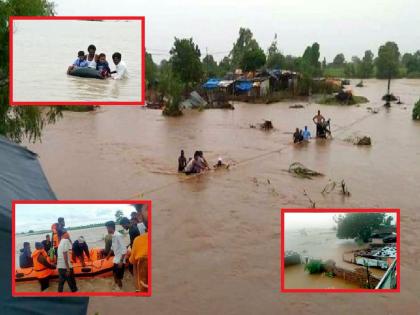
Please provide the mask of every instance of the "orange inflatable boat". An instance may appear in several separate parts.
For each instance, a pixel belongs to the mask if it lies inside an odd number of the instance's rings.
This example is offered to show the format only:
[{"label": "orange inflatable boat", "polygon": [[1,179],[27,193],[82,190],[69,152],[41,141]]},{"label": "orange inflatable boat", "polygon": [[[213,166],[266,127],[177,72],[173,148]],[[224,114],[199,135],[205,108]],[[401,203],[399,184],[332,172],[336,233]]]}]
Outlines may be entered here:
[{"label": "orange inflatable boat", "polygon": [[[91,260],[89,261],[85,256],[85,264],[84,268],[78,259],[77,262],[72,261],[73,268],[75,277],[82,278],[107,277],[112,276],[113,264],[113,257],[111,257],[107,260],[103,257],[101,248],[93,248],[89,250]],[[28,268],[17,268],[15,274],[15,282],[22,282],[37,281],[33,267]],[[58,279],[58,271],[57,269],[49,276],[51,280],[52,279]]]}]

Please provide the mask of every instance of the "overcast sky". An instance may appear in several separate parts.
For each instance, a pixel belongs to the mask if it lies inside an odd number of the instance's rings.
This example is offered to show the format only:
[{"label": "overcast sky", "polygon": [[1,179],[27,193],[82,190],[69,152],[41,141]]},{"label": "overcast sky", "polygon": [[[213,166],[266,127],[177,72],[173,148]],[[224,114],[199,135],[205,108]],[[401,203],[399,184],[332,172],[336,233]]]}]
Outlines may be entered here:
[{"label": "overcast sky", "polygon": [[[345,213],[326,213],[318,212],[316,213],[285,213],[285,228],[290,230],[297,229],[308,228],[306,229],[315,228],[331,228],[336,225],[333,220],[333,216]],[[391,222],[394,224],[396,223],[396,217],[394,213],[387,213],[395,219]]]},{"label": "overcast sky", "polygon": [[[305,47],[316,41],[321,45],[321,58],[325,57],[331,62],[335,55],[341,52],[349,59],[354,55],[362,56],[365,50],[370,49],[376,54],[379,46],[389,40],[397,42],[402,52],[411,52],[420,49],[419,13],[420,9],[420,0],[353,0],[349,1],[325,0],[209,0],[117,0],[97,0],[93,1],[77,0],[55,0],[57,15],[146,15],[146,48],[153,53],[155,61],[167,58],[174,37],[192,37],[205,56],[206,46],[218,61],[230,51],[241,26],[249,28],[265,51],[277,32],[279,45],[284,54],[302,55]],[[93,35],[86,30],[85,36]]]},{"label": "overcast sky", "polygon": [[115,220],[115,212],[121,209],[126,217],[130,218],[130,213],[136,210],[131,205],[119,204],[44,204],[46,205],[38,204],[31,205],[27,204],[18,204],[16,207],[16,232],[26,232],[29,230],[37,230],[50,229],[52,224],[57,222],[58,217],[64,217],[65,221],[67,227],[71,227],[96,223],[100,223],[111,220]]}]

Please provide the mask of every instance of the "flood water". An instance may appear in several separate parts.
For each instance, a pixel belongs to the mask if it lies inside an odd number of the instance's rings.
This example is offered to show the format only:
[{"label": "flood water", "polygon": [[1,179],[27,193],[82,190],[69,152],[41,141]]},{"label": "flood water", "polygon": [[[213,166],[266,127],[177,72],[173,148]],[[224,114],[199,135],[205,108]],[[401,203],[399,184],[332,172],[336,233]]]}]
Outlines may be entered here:
[{"label": "flood water", "polygon": [[[420,307],[419,296],[420,260],[419,229],[420,217],[418,198],[420,190],[420,123],[411,120],[411,111],[420,94],[420,80],[394,80],[391,89],[406,104],[394,106],[388,111],[382,107],[381,97],[386,91],[386,81],[365,80],[366,88],[354,88],[355,93],[369,98],[372,103],[350,107],[324,106],[302,102],[284,102],[270,105],[235,103],[236,110],[213,110],[187,112],[181,118],[164,118],[159,111],[135,107],[118,108],[104,107],[92,113],[65,113],[63,119],[45,129],[41,143],[28,145],[39,154],[41,163],[53,189],[60,199],[108,199],[149,198],[153,200],[153,229],[152,298],[124,298],[118,299],[90,298],[89,313],[111,314],[115,312],[133,312],[139,309],[146,313],[171,314],[175,313],[228,314],[295,312],[313,314],[321,312],[347,314],[357,312],[374,314],[397,313],[414,314]],[[401,207],[401,292],[389,298],[389,294],[366,294],[355,302],[353,294],[309,295],[279,293],[280,281],[279,227],[281,207],[306,207],[311,206],[303,190],[316,202],[316,207]],[[190,157],[197,148],[203,150],[208,161],[215,162],[219,156],[232,163],[231,168],[194,177],[176,174],[177,158],[182,148]],[[330,141],[316,141],[300,146],[291,145],[291,132],[297,127],[309,126],[311,133],[315,131],[311,119],[319,108],[326,118],[331,117],[334,140]],[[322,172],[325,176],[310,180],[293,177],[283,170],[297,160],[312,169]],[[345,181],[352,196],[346,197],[334,192],[324,196],[320,193],[329,179]],[[343,140],[354,134],[372,136],[372,147],[357,147]],[[249,128],[249,124],[260,122],[264,119],[271,119],[276,130],[268,133]],[[368,113],[367,106],[381,108],[378,114]],[[289,109],[295,103],[305,104],[305,109]]]},{"label": "flood water", "polygon": [[[90,249],[96,247],[101,248],[105,248],[104,238],[107,233],[105,227],[96,227],[92,228],[74,230],[70,230],[69,233],[72,241],[76,241],[79,236],[83,236]],[[107,292],[120,291],[115,287],[113,277],[89,279],[76,278],[78,288],[80,292]],[[45,234],[27,235],[20,235],[20,234],[16,236],[16,244],[15,257],[17,264],[19,261],[19,249],[23,247],[23,242],[30,242],[32,251],[34,251],[34,242],[40,242],[45,239]],[[30,282],[28,283],[16,283],[16,291],[25,292],[40,292],[40,287],[38,282]],[[124,276],[122,291],[131,292],[135,292],[134,282],[130,273],[127,269]],[[50,281],[50,287],[44,292],[57,292],[58,288],[58,280]],[[124,233],[124,240],[126,245],[129,245],[129,236]],[[64,287],[65,292],[71,292],[66,283]],[[117,232],[122,229],[121,225],[116,227]],[[88,266],[92,262],[86,261],[86,265]]]},{"label": "flood water", "polygon": [[[140,101],[141,73],[141,28],[140,21],[101,21],[36,20],[34,21],[16,21],[14,25],[15,31],[13,38],[13,83],[14,101],[118,101]],[[97,47],[96,54],[105,53],[111,70],[116,70],[111,57],[114,52],[121,52],[123,61],[127,64],[129,79],[115,80],[110,79],[102,80],[70,76],[66,74],[67,69],[77,58],[78,51],[82,50],[87,54],[87,48],[91,43]]]}]

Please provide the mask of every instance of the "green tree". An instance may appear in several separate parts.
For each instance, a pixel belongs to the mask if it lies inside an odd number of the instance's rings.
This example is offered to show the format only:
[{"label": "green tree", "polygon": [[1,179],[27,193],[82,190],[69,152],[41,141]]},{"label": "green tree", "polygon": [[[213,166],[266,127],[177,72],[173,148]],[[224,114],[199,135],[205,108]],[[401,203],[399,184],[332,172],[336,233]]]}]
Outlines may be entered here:
[{"label": "green tree", "polygon": [[219,72],[223,75],[227,73],[228,72],[232,71],[231,61],[229,57],[227,56],[226,56],[219,62],[218,69],[219,67]]},{"label": "green tree", "polygon": [[172,67],[173,76],[177,77],[184,84],[186,89],[191,85],[200,82],[202,78],[203,72],[202,65],[200,60],[201,54],[200,50],[196,44],[195,45],[192,38],[186,39],[179,39],[175,37],[173,47],[170,51],[171,56],[170,60]]},{"label": "green tree", "polygon": [[211,77],[215,77],[219,76],[219,69],[217,63],[214,59],[212,55],[206,55],[203,59],[203,63],[202,61],[204,75],[206,78]]},{"label": "green tree", "polygon": [[327,62],[325,57],[324,56],[321,67],[323,71],[324,70],[327,68]]},{"label": "green tree", "polygon": [[364,56],[358,68],[358,75],[362,78],[369,78],[373,76],[374,70],[374,56],[372,52],[373,51],[368,50],[364,52]]},{"label": "green tree", "polygon": [[263,50],[258,46],[251,46],[243,55],[240,64],[241,68],[245,71],[254,71],[261,67],[265,65],[266,61],[266,57]]},{"label": "green tree", "polygon": [[320,53],[319,48],[320,48],[318,43],[314,43],[313,45],[306,48],[302,57],[299,61],[300,70],[302,74],[302,78],[299,85],[300,93],[307,95],[312,89],[313,81],[313,77],[321,75],[321,64],[319,61]]},{"label": "green tree", "polygon": [[337,224],[337,232],[336,236],[340,239],[349,239],[356,238],[367,243],[374,230],[378,228],[386,222],[386,213],[346,213],[348,214],[336,216],[335,220]]},{"label": "green tree", "polygon": [[420,77],[420,49],[413,54],[407,53],[402,57],[402,63],[406,69],[407,73],[407,77]]},{"label": "green tree", "polygon": [[333,60],[333,65],[336,66],[343,66],[345,63],[345,58],[344,54],[340,53],[341,54],[337,54],[335,58]]},{"label": "green tree", "polygon": [[8,39],[9,35],[8,22],[9,16],[45,16],[54,15],[54,3],[46,0],[7,0],[5,1],[0,1],[0,134],[3,135],[16,142],[21,142],[25,136],[31,141],[36,141],[40,139],[42,130],[46,124],[55,122],[58,117],[61,117],[61,109],[58,107],[49,107],[45,111],[45,107],[23,106],[9,106],[9,87],[8,76],[9,44]]},{"label": "green tree", "polygon": [[253,35],[250,29],[240,27],[239,34],[238,38],[234,44],[232,49],[229,54],[229,57],[231,61],[231,69],[235,69],[242,66],[244,59],[244,53],[252,51],[252,53],[248,53],[248,55],[245,59],[247,59],[253,54],[258,55],[259,59],[261,56],[261,54],[256,52],[261,49],[256,41],[253,37]]},{"label": "green tree", "polygon": [[272,69],[279,69],[283,67],[285,58],[279,50],[278,48],[277,37],[277,33],[267,52],[267,60],[266,64],[267,68]]},{"label": "green tree", "polygon": [[151,54],[146,51],[145,58],[146,63],[146,67],[145,72],[146,70],[146,84],[148,88],[149,88],[154,85],[157,78],[157,66],[154,62]]},{"label": "green tree", "polygon": [[159,82],[158,89],[163,99],[167,100],[165,107],[162,114],[166,116],[178,116],[183,114],[179,107],[182,99],[182,93],[183,85],[179,78],[174,76],[172,70],[172,66],[171,62],[166,60],[162,60],[159,69]]},{"label": "green tree", "polygon": [[390,78],[397,77],[399,74],[400,58],[400,54],[399,49],[397,44],[393,42],[388,42],[384,45],[380,46],[378,52],[378,56],[376,59],[376,66],[377,72],[376,74],[378,78]]},{"label": "green tree", "polygon": [[115,220],[116,224],[120,224],[121,219],[125,216],[124,215],[123,211],[119,210],[118,209],[115,213]]}]

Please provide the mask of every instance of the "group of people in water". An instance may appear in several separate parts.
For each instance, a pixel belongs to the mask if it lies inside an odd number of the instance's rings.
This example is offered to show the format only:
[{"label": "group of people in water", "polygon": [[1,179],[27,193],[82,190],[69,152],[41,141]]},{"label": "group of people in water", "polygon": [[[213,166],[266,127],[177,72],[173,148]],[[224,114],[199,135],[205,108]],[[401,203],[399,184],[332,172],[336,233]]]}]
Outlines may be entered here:
[{"label": "group of people in water", "polygon": [[[317,113],[318,114],[313,117],[313,122],[315,123],[316,127],[316,137],[319,138],[326,138],[327,134],[331,135],[330,126],[330,121],[325,119],[321,113],[319,109]],[[293,134],[293,142],[296,143],[300,143],[305,141],[309,141],[311,138],[311,134],[306,125],[303,130],[298,128],[297,127],[295,131]]]},{"label": "group of people in water", "polygon": [[[84,237],[80,235],[77,240],[72,242],[69,233],[65,227],[65,219],[61,217],[51,226],[52,237],[48,234],[42,242],[35,242],[35,249],[32,254],[29,242],[24,242],[19,259],[20,268],[32,268],[43,292],[49,287],[50,276],[57,268],[59,280],[58,292],[63,292],[66,281],[72,293],[78,291],[73,265],[79,260],[83,268],[87,265],[85,261],[92,262],[88,245]],[[136,292],[147,292],[148,288],[148,215],[146,206],[142,204],[134,204],[135,211],[131,212],[131,218],[123,217],[117,222],[128,232],[130,239],[130,244],[126,247],[122,234],[116,231],[116,222],[110,221],[105,223],[107,234],[105,238],[105,248],[100,250],[100,259],[113,259],[113,265],[112,269],[115,285],[122,289],[126,264],[133,275]]]},{"label": "group of people in water", "polygon": [[96,48],[94,44],[89,45],[87,50],[88,54],[83,51],[79,51],[76,59],[73,64],[69,66],[67,72],[68,74],[73,70],[77,68],[92,68],[98,70],[103,78],[109,77],[115,79],[122,79],[128,77],[127,65],[122,61],[122,57],[121,53],[117,52],[113,53],[112,58],[113,62],[115,66],[115,71],[111,71],[109,64],[104,53],[96,54]]},{"label": "group of people in water", "polygon": [[[180,155],[178,159],[178,171],[186,174],[187,175],[200,173],[207,170],[211,170],[208,163],[204,156],[203,151],[195,151],[193,158],[186,159],[184,151],[182,149]],[[221,157],[219,157],[217,163],[213,167],[214,169],[221,168],[229,168],[229,164],[224,163]]]}]

